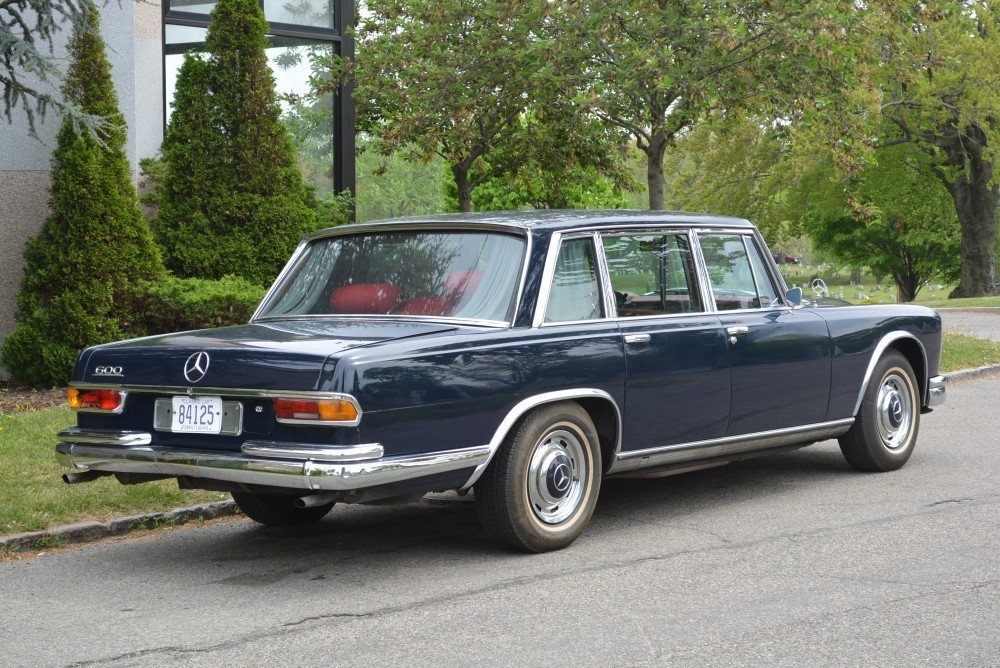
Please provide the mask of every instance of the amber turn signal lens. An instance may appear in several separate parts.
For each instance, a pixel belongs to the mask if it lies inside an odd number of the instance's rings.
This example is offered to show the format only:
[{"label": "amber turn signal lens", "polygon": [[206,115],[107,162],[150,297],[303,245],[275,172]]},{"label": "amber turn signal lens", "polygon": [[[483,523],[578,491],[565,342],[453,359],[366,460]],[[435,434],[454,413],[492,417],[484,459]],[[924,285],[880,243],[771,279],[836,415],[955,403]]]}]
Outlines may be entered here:
[{"label": "amber turn signal lens", "polygon": [[74,409],[99,410],[113,412],[119,410],[123,403],[124,397],[123,393],[115,390],[81,390],[71,387],[68,391],[68,399],[70,407]]},{"label": "amber turn signal lens", "polygon": [[306,420],[322,422],[354,422],[358,417],[358,411],[356,407],[351,401],[340,399],[326,399],[318,400],[306,399],[276,398],[274,404],[276,418],[280,420]]}]

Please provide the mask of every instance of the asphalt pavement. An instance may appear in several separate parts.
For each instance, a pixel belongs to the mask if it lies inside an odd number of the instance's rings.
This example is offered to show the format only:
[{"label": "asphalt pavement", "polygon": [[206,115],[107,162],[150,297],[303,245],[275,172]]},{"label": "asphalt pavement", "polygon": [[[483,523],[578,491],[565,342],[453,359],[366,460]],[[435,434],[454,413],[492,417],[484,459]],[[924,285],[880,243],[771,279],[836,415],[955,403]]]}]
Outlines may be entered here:
[{"label": "asphalt pavement", "polygon": [[834,442],[682,476],[605,483],[593,522],[581,539],[567,550],[543,555],[520,555],[495,546],[479,526],[471,499],[444,494],[403,507],[339,507],[314,528],[294,530],[264,529],[242,520],[116,539],[0,566],[0,666],[539,666],[913,666],[1000,666],[1000,448],[1000,377],[949,385],[948,404],[923,417],[917,450],[906,468],[887,474],[859,474],[846,466]]},{"label": "asphalt pavement", "polygon": [[959,333],[1000,342],[1000,308],[977,308],[975,309],[939,309],[946,333]]}]

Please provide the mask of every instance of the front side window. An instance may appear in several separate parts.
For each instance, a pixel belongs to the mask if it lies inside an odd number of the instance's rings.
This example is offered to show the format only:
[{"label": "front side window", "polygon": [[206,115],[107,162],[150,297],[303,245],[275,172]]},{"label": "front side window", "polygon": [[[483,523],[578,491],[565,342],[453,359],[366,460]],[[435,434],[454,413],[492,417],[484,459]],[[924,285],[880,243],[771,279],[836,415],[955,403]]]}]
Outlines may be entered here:
[{"label": "front side window", "polygon": [[259,318],[277,318],[314,315],[390,315],[443,317],[495,321],[510,321],[523,262],[525,240],[518,236],[495,233],[435,232],[387,232],[321,238],[310,243],[292,268],[275,287]]},{"label": "front side window", "polygon": [[601,293],[598,282],[598,277],[593,243],[590,238],[579,238],[566,241],[561,245],[545,314],[545,322],[566,322],[587,320],[601,318],[603,314]]},{"label": "front side window", "polygon": [[767,308],[775,302],[777,293],[767,274],[751,237],[737,234],[707,234],[698,236],[717,308],[721,311]]},{"label": "front side window", "polygon": [[667,314],[699,312],[704,310],[697,288],[694,264],[687,235],[679,234],[656,234],[658,235],[604,236],[603,244],[614,294],[618,317],[654,316]]}]

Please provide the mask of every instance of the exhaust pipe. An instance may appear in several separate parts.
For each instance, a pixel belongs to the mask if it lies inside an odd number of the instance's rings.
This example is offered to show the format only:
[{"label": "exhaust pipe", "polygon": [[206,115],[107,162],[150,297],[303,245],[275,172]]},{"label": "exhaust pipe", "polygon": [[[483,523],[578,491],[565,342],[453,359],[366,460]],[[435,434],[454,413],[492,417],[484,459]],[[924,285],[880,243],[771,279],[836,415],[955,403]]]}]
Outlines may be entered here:
[{"label": "exhaust pipe", "polygon": [[85,472],[63,474],[62,478],[66,484],[76,484],[90,482],[105,476],[111,475],[111,472],[95,470],[83,471]]},{"label": "exhaust pipe", "polygon": [[302,497],[295,500],[294,505],[297,508],[306,508],[320,506],[337,501],[340,497],[340,493],[330,492],[325,492]]}]

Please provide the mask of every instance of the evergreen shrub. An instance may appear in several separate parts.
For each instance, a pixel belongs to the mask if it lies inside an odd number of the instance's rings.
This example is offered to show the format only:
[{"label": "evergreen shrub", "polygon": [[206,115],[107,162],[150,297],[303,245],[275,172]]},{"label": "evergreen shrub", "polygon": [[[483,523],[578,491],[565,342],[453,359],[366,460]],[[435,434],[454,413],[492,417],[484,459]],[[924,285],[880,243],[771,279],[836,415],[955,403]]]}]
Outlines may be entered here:
[{"label": "evergreen shrub", "polygon": [[156,334],[241,324],[248,323],[267,290],[240,277],[227,276],[217,280],[179,278],[171,276],[150,283],[147,287],[146,299],[143,310],[146,314],[146,327],[149,334]]},{"label": "evergreen shrub", "polygon": [[162,262],[138,207],[130,166],[124,151],[126,127],[118,105],[99,28],[98,11],[91,2],[88,6],[86,23],[75,30],[69,42],[70,63],[63,92],[65,99],[87,113],[106,119],[97,137],[66,120],[61,127],[52,160],[51,213],[38,236],[29,241],[25,250],[26,268],[18,299],[18,328],[4,340],[0,361],[16,383],[38,387],[67,384],[77,356],[85,347],[134,335],[143,331],[141,308],[143,282],[155,279],[163,273]]},{"label": "evergreen shrub", "polygon": [[282,123],[272,75],[265,54],[267,24],[257,0],[220,0],[214,9],[205,44],[206,56],[188,53],[178,75],[173,112],[162,149],[166,166],[154,229],[168,268],[180,277],[217,278],[227,275],[240,276],[259,285],[268,285],[279,272],[303,234],[318,227],[312,192],[302,180],[291,138]]}]

